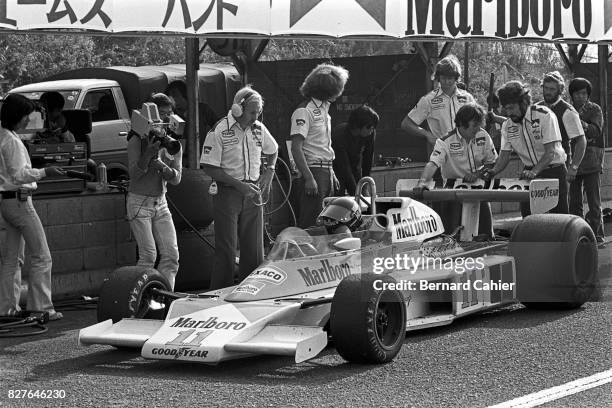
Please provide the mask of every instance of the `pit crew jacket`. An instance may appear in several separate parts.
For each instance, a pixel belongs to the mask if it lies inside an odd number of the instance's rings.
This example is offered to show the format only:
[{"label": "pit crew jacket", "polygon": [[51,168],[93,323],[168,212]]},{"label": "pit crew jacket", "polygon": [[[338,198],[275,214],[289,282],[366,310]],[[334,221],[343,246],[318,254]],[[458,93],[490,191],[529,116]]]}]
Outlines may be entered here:
[{"label": "pit crew jacket", "polygon": [[263,123],[257,121],[251,126],[243,130],[230,112],[228,115],[220,120],[207,135],[203,146],[200,163],[219,167],[233,178],[244,181],[259,181],[262,154],[270,155],[277,152],[278,145]]},{"label": "pit crew jacket", "polygon": [[454,120],[457,112],[464,104],[475,102],[473,96],[468,92],[458,88],[452,96],[445,94],[441,88],[437,88],[421,98],[415,107],[408,114],[409,118],[419,125],[427,120],[429,128],[433,135],[439,138],[443,137],[455,128]]},{"label": "pit crew jacket", "polygon": [[308,165],[316,164],[322,162],[330,162],[334,160],[335,154],[332,147],[331,132],[331,118],[328,112],[330,105],[329,101],[322,101],[313,98],[308,101],[303,102],[293,113],[291,119],[291,128],[290,135],[299,135],[304,138],[303,147],[304,156]]},{"label": "pit crew jacket", "polygon": [[561,144],[561,136],[557,119],[553,112],[548,107],[532,105],[528,107],[524,117],[519,124],[508,118],[502,125],[502,132],[501,151],[515,151],[525,166],[532,167],[536,165],[542,157],[545,151],[544,145],[553,142],[559,142],[554,147],[555,155],[550,165],[566,163],[566,154]]},{"label": "pit crew jacket", "polygon": [[468,141],[461,136],[458,129],[454,129],[446,136],[437,140],[430,158],[431,162],[441,169],[442,177],[446,179],[462,178],[466,175],[477,171],[482,165],[489,164],[494,164],[498,156],[491,138],[487,132],[483,129],[478,132],[472,140]]}]

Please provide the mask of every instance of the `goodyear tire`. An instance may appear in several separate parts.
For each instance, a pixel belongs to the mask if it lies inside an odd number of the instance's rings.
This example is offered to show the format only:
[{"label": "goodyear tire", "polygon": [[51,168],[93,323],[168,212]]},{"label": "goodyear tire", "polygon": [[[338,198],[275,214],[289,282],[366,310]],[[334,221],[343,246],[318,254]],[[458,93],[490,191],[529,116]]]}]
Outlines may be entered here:
[{"label": "goodyear tire", "polygon": [[156,269],[136,266],[117,268],[103,284],[100,292],[97,311],[97,318],[99,322],[112,319],[114,323],[124,318],[163,318],[163,311],[152,311],[149,306],[149,302],[154,299],[154,295],[150,290],[154,288],[165,290],[170,290],[170,285],[166,278]]},{"label": "goodyear tire", "polygon": [[598,275],[598,255],[594,232],[582,218],[573,215],[551,214],[539,214],[527,217],[515,228],[510,239],[509,254],[515,258],[516,266],[517,297],[526,307],[541,309],[570,309],[579,307],[596,296],[599,284]]},{"label": "goodyear tire", "polygon": [[377,364],[390,362],[400,350],[405,338],[406,320],[406,306],[402,292],[393,290],[380,290],[374,289],[374,281],[379,280],[390,283],[396,282],[390,275],[363,274],[352,275],[342,280],[337,288],[331,305],[330,330],[338,353],[349,362]]}]

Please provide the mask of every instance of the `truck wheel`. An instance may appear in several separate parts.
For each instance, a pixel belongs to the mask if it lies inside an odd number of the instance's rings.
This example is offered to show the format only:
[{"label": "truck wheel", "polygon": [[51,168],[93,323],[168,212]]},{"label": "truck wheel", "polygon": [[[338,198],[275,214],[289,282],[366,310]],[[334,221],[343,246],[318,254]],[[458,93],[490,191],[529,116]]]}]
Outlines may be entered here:
[{"label": "truck wheel", "polygon": [[596,295],[599,283],[598,276],[598,253],[594,233],[588,224],[581,217],[561,214],[539,214],[527,217],[515,228],[510,239],[509,254],[515,258],[516,268],[517,297],[527,308],[548,309],[570,309],[579,307]]},{"label": "truck wheel", "polygon": [[97,311],[97,318],[99,322],[112,319],[114,323],[124,318],[135,318],[164,319],[164,309],[152,309],[152,300],[162,304],[163,299],[156,299],[155,294],[150,291],[154,288],[165,290],[170,290],[170,285],[167,279],[156,269],[136,266],[127,266],[115,270],[103,284],[100,292]]},{"label": "truck wheel", "polygon": [[349,362],[377,364],[390,362],[400,350],[405,338],[406,322],[406,305],[401,291],[374,289],[374,282],[378,280],[384,283],[394,283],[395,279],[388,275],[370,274],[352,275],[343,279],[337,288],[331,305],[330,328],[338,353]]}]

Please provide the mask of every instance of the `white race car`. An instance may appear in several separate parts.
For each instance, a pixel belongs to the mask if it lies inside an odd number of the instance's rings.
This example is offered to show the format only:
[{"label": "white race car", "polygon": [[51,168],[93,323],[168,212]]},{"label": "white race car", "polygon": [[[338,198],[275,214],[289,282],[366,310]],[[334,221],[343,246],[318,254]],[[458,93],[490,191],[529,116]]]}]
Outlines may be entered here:
[{"label": "white race car", "polygon": [[[237,286],[199,294],[170,293],[168,282],[157,270],[126,266],[115,271],[102,287],[98,307],[98,323],[79,332],[79,345],[99,344],[139,348],[144,358],[191,361],[213,364],[226,360],[261,354],[293,356],[299,362],[315,357],[325,348],[331,337],[340,356],[351,362],[382,363],[392,360],[404,343],[406,331],[449,324],[456,318],[517,302],[529,307],[566,308],[579,307],[597,293],[597,248],[593,232],[585,221],[576,216],[540,214],[527,217],[515,228],[509,241],[473,241],[478,225],[479,201],[529,201],[533,213],[542,213],[554,207],[558,200],[558,182],[554,180],[498,180],[488,183],[467,184],[460,181],[451,189],[424,191],[422,199],[427,201],[450,200],[463,202],[462,228],[459,240],[444,234],[440,216],[424,203],[411,198],[414,180],[399,180],[396,197],[376,197],[376,189],[372,178],[364,178],[359,183],[355,200],[367,208],[361,228],[349,235],[328,235],[323,228],[304,230],[292,227],[281,232],[264,262]],[[364,185],[368,185],[373,198],[362,195]]]}]

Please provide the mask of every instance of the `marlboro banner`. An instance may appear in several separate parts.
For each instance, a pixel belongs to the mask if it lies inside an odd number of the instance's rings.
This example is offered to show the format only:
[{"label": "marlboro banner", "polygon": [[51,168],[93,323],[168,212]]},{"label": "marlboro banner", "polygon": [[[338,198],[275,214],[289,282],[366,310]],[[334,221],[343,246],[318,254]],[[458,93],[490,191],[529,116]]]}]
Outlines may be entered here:
[{"label": "marlboro banner", "polygon": [[612,0],[0,0],[0,30],[56,32],[56,30],[76,32],[140,33],[229,37],[275,36],[280,37],[307,36],[371,38],[378,37],[416,39],[523,39],[538,41],[605,42],[612,41]]}]

